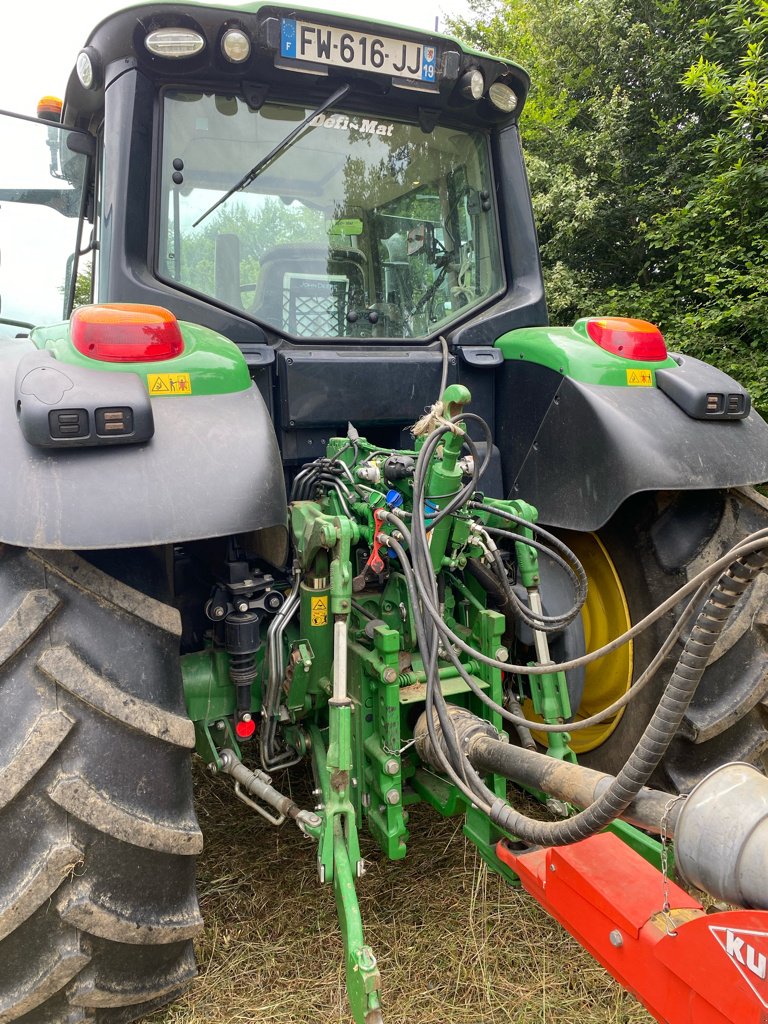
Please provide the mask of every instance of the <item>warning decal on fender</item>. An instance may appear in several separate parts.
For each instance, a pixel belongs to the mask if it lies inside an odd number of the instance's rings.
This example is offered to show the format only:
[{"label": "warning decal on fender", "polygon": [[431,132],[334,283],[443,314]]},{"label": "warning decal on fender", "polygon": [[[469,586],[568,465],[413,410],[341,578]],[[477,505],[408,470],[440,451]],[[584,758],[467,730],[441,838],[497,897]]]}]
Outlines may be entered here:
[{"label": "warning decal on fender", "polygon": [[765,1008],[768,1009],[768,933],[710,925],[709,930]]},{"label": "warning decal on fender", "polygon": [[147,381],[148,390],[151,396],[186,395],[191,394],[192,390],[190,373],[166,374],[147,374]]},{"label": "warning decal on fender", "polygon": [[652,371],[643,369],[626,369],[627,384],[631,386],[653,387],[653,382]]}]

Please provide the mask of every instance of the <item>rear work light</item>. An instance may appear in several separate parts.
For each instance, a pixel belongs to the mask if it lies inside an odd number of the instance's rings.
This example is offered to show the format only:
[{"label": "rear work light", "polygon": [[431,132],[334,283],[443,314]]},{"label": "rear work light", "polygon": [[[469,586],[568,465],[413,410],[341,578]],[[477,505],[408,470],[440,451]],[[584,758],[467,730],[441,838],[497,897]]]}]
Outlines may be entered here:
[{"label": "rear work light", "polygon": [[76,350],[89,358],[109,362],[152,362],[170,359],[181,354],[185,347],[176,317],[168,310],[159,306],[117,303],[79,307],[71,316],[71,340]]},{"label": "rear work light", "polygon": [[221,48],[224,56],[230,63],[241,63],[247,60],[251,52],[251,43],[249,37],[242,29],[236,28],[230,28],[224,34],[221,41]]},{"label": "rear work light", "polygon": [[603,349],[627,359],[641,361],[664,361],[667,357],[667,350],[664,338],[658,327],[651,323],[643,320],[617,317],[607,317],[598,319],[587,319],[585,326],[588,337]]},{"label": "rear work light", "polygon": [[183,27],[168,27],[157,29],[149,33],[145,39],[145,46],[154,55],[167,58],[178,59],[193,56],[202,51],[205,46],[205,39],[200,33],[192,29]]},{"label": "rear work light", "polygon": [[494,107],[505,113],[510,113],[517,107],[517,97],[514,91],[507,85],[501,82],[494,82],[490,87],[488,91],[488,97]]}]

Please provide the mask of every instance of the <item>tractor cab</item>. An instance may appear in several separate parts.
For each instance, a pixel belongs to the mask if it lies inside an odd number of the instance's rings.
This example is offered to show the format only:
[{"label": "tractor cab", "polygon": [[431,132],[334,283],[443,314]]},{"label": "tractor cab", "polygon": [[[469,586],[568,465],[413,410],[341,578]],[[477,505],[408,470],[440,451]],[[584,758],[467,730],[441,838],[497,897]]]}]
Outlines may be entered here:
[{"label": "tractor cab", "polygon": [[[257,110],[239,97],[167,88],[160,98],[164,128],[159,174],[160,193],[157,274],[164,282],[202,296],[256,322],[273,341],[365,343],[380,339],[426,341],[495,297],[503,284],[497,222],[490,198],[493,184],[487,145],[481,133],[436,125],[428,135],[417,124],[366,116],[350,107],[314,115],[303,105],[267,101]],[[283,141],[304,125],[293,143]],[[243,175],[249,180],[231,192]],[[248,170],[257,156],[260,169]]]},{"label": "tractor cab", "polygon": [[[164,306],[184,320],[210,327],[240,345],[270,412],[286,462],[303,462],[351,420],[387,443],[398,443],[402,424],[418,418],[437,390],[444,368],[440,335],[452,343],[450,377],[473,385],[477,404],[493,415],[493,343],[505,330],[545,322],[544,294],[516,124],[529,86],[526,74],[510,62],[475,54],[450,37],[371,23],[357,17],[298,13],[291,8],[254,4],[237,9],[161,4],[124,10],[102,21],[86,42],[67,87],[55,156],[69,167],[68,225],[73,228],[50,301],[18,314],[25,324],[67,317],[77,285],[79,301],[124,301]],[[22,126],[46,138],[57,128]]]},{"label": "tractor cab", "polygon": [[[334,887],[341,922],[350,1008],[356,1024],[384,1024],[381,976],[364,936],[355,883],[365,873],[361,829],[392,862],[406,857],[418,802],[444,815],[464,814],[464,832],[495,872],[521,882],[663,1021],[765,1022],[768,780],[768,639],[765,632],[766,498],[749,486],[768,479],[768,429],[740,384],[710,365],[670,350],[658,326],[624,316],[587,316],[570,326],[548,326],[533,218],[517,128],[529,81],[515,63],[475,52],[451,37],[290,6],[153,3],[128,8],[102,20],[79,51],[61,110],[47,103],[37,118],[0,114],[0,717],[9,724],[0,742],[0,906],[0,1021],[60,1024],[93,1016],[112,1024],[153,1013],[195,975],[191,938],[200,930],[191,859],[201,848],[187,760],[193,746],[214,774],[232,778],[236,797],[276,827],[289,818],[317,844],[318,880]],[[712,917],[669,878],[669,837],[687,880],[744,909]],[[302,808],[286,793],[283,770],[311,759],[317,804]],[[551,821],[516,808],[508,780],[550,797]],[[620,818],[660,834],[658,844]]]}]

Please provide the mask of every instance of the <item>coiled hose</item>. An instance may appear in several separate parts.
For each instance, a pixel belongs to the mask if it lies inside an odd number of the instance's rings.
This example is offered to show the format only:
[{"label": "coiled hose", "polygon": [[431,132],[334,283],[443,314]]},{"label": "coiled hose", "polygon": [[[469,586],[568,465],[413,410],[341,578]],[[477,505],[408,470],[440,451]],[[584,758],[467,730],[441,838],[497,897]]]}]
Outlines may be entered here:
[{"label": "coiled hose", "polygon": [[[395,515],[388,516],[410,546],[410,558],[397,539],[386,538],[401,563],[411,599],[418,641],[427,676],[426,722],[432,746],[449,778],[500,827],[528,843],[539,845],[563,845],[576,842],[600,831],[624,811],[654,772],[674,738],[706,668],[713,649],[738,600],[757,575],[768,566],[768,538],[763,531],[744,541],[719,563],[727,565],[698,615],[664,692],[639,742],[616,778],[594,803],[565,821],[547,822],[529,818],[489,791],[464,754],[439,685],[437,654],[442,638],[444,651],[476,694],[513,722],[518,718],[496,705],[472,683],[451,646],[455,640],[461,649],[505,672],[530,671],[530,667],[509,665],[473,650],[447,628],[440,615],[426,529],[422,515],[413,515],[413,536]],[[414,511],[423,507],[428,465],[440,437],[450,428],[440,427],[430,435],[420,451],[414,475]],[[469,484],[438,514],[440,518],[453,512],[469,497]],[[703,591],[703,580],[698,578],[683,588],[688,594],[697,587],[695,601]],[[661,608],[630,631],[625,640],[661,615]],[[533,673],[550,672],[569,666],[536,666]],[[603,652],[594,652],[577,661],[593,660]],[[549,728],[568,731],[569,724]],[[441,737],[436,733],[435,716],[440,725]]]},{"label": "coiled hose", "polygon": [[489,817],[501,828],[532,844],[563,845],[579,841],[597,833],[624,811],[653,774],[678,730],[710,659],[714,647],[740,597],[761,571],[768,567],[768,552],[761,550],[739,558],[723,573],[699,614],[665,690],[641,738],[616,778],[594,803],[569,819],[555,822],[542,822],[527,818],[504,801],[494,800]]}]

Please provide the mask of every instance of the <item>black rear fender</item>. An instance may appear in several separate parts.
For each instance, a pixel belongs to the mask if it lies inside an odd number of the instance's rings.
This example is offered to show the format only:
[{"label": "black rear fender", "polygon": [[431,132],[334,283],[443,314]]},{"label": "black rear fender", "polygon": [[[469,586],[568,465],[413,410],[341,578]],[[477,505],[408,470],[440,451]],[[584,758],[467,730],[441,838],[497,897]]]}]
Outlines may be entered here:
[{"label": "black rear fender", "polygon": [[506,361],[497,376],[497,440],[501,453],[505,484],[512,497],[528,500],[538,508],[542,523],[583,531],[599,530],[630,495],[645,491],[718,489],[760,483],[768,479],[768,426],[753,409],[745,419],[729,421],[692,419],[660,389],[585,384],[530,362]]},{"label": "black rear fender", "polygon": [[0,542],[21,546],[85,549],[130,547],[178,542],[274,528],[285,530],[287,518],[285,489],[276,437],[263,400],[256,388],[224,395],[153,398],[154,436],[147,442],[117,446],[49,449],[26,442],[17,419],[14,386],[18,360],[35,349],[27,342],[7,342],[0,350]]}]

